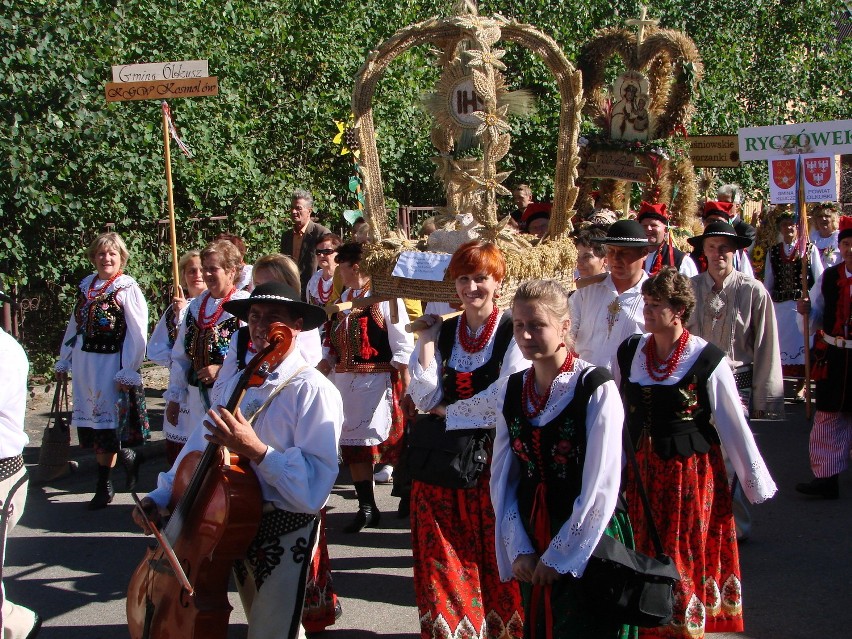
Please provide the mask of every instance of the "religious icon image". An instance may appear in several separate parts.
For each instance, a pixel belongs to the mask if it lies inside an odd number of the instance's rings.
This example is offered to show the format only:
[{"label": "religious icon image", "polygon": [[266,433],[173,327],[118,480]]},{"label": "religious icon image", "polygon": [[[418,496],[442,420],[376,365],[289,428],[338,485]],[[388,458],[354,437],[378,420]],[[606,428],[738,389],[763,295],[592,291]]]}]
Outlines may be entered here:
[{"label": "religious icon image", "polygon": [[647,107],[649,103],[648,79],[643,75],[635,71],[629,71],[618,77],[613,86],[612,93],[613,102],[610,119],[610,139],[647,141],[649,137],[650,114]]}]

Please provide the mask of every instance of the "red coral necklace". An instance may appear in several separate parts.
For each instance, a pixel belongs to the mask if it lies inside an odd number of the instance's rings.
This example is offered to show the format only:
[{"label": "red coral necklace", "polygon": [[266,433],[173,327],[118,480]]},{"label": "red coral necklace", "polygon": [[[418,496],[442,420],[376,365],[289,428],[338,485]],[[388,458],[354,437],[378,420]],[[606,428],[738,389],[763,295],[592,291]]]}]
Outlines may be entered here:
[{"label": "red coral necklace", "polygon": [[233,286],[225,297],[219,301],[213,314],[208,317],[206,313],[206,309],[207,303],[211,296],[210,292],[205,292],[200,304],[197,323],[201,329],[210,329],[217,325],[220,318],[224,311],[224,303],[228,302],[236,290]]},{"label": "red coral necklace", "polygon": [[[522,405],[525,416],[529,419],[533,418],[539,415],[547,405],[553,384],[551,384],[543,395],[539,395],[535,387],[535,373],[534,366],[531,366],[526,375],[522,391]],[[572,370],[574,362],[574,356],[572,352],[568,352],[565,360],[556,375]]]},{"label": "red coral necklace", "polygon": [[323,306],[328,302],[331,296],[333,288],[333,277],[329,279],[329,284],[327,290],[323,290],[323,280],[322,276],[319,276],[317,284],[317,298]]},{"label": "red coral necklace", "polygon": [[646,359],[645,366],[648,373],[654,381],[660,382],[670,377],[680,362],[686,347],[690,334],[685,328],[677,341],[674,349],[671,355],[667,358],[661,361],[657,356],[656,343],[654,335],[652,334],[643,348]]},{"label": "red coral necklace", "polygon": [[94,276],[90,283],[87,293],[87,299],[92,300],[102,295],[115,281],[119,277],[123,274],[123,271],[120,269],[100,287],[96,290],[94,290],[94,284],[99,279],[97,275]]},{"label": "red coral necklace", "polygon": [[488,342],[496,326],[499,310],[495,304],[487,320],[484,328],[478,337],[473,337],[467,323],[466,313],[462,313],[459,325],[459,342],[466,353],[475,353],[481,351]]}]

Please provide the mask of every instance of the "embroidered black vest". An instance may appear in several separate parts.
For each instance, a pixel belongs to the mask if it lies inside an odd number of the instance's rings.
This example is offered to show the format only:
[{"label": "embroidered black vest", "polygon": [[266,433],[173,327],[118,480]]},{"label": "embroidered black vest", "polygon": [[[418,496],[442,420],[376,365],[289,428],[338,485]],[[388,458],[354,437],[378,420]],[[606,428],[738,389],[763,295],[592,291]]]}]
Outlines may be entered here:
[{"label": "embroidered black vest", "polygon": [[630,370],[641,336],[634,335],[619,347],[617,356],[622,380],[622,393],[625,403],[626,422],[633,444],[637,448],[643,433],[650,435],[654,450],[662,459],[670,459],[676,455],[685,457],[709,452],[711,444],[720,444],[719,436],[711,423],[710,403],[706,385],[711,373],[725,357],[723,351],[711,344],[706,345],[691,368],[678,383],[670,385],[653,384],[645,386],[629,381]]},{"label": "embroidered black vest", "polygon": [[390,363],[393,356],[383,315],[379,303],[365,308],[352,310],[348,316],[348,323],[341,314],[330,333],[330,341],[339,359],[337,367],[338,371],[371,372],[383,371],[388,372],[392,369]]},{"label": "embroidered black vest", "polygon": [[75,317],[78,328],[78,333],[83,339],[82,348],[84,352],[108,354],[112,354],[120,352],[126,333],[127,327],[123,309],[116,300],[117,289],[90,300],[87,299],[86,291],[78,290],[78,298],[75,308]]},{"label": "embroidered black vest", "polygon": [[175,314],[173,305],[170,304],[167,308],[164,314],[167,329],[168,341],[172,347],[176,341],[179,330],[179,327],[175,321]]},{"label": "embroidered black vest", "polygon": [[227,354],[231,337],[239,327],[239,319],[233,316],[208,329],[201,329],[191,311],[186,312],[186,331],[184,343],[184,349],[186,354],[193,363],[187,375],[189,385],[199,386],[195,370],[211,365],[222,365]]},{"label": "embroidered black vest", "polygon": [[572,399],[556,418],[538,427],[532,426],[524,413],[521,403],[524,371],[511,375],[508,381],[503,413],[508,428],[511,448],[521,465],[520,479],[517,493],[519,511],[528,530],[533,508],[534,498],[538,484],[545,483],[547,487],[546,499],[551,528],[551,536],[555,535],[572,513],[574,502],[581,490],[586,447],[586,414],[590,397],[600,385],[613,379],[605,368],[591,367],[581,373]]},{"label": "embroidered black vest", "polygon": [[[773,289],[769,292],[774,303],[800,299],[801,295],[801,279],[802,261],[798,256],[789,261],[783,259],[782,255],[783,245],[779,243],[772,246],[768,252],[768,258],[771,264],[774,277]],[[807,268],[807,285],[809,289],[814,285],[812,270]],[[811,244],[807,243],[807,250],[809,254]]]},{"label": "embroidered black vest", "polygon": [[[484,390],[491,384],[498,379],[503,361],[513,334],[512,323],[507,314],[503,314],[495,332],[491,358],[480,367],[469,373],[461,373],[450,367],[449,363],[460,318],[458,316],[444,322],[441,328],[437,345],[442,361],[442,384],[444,401],[450,404],[474,395]],[[459,385],[462,381],[458,377],[469,378],[471,389],[464,393],[465,397],[459,397]]]}]

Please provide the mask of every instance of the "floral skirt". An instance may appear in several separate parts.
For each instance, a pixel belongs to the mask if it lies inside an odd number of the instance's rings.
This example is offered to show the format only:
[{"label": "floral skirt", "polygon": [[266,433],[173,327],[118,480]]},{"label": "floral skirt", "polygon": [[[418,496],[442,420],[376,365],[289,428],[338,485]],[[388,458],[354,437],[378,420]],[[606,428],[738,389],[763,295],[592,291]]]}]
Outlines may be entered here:
[{"label": "floral skirt", "polygon": [[308,633],[318,633],[335,623],[336,619],[337,598],[334,592],[326,534],[326,510],[324,507],[320,513],[318,548],[314,554],[308,574],[302,618],[302,623]]},{"label": "floral skirt", "polygon": [[516,581],[500,582],[495,551],[495,517],[489,494],[489,473],[485,471],[474,488],[450,489],[413,481],[411,492],[411,523],[415,589],[422,639],[518,639],[523,637],[523,617],[520,591]]},{"label": "floral skirt", "polygon": [[[671,625],[662,628],[640,629],[639,637],[682,638],[702,638],[706,633],[743,632],[741,578],[731,493],[720,446],[715,443],[707,454],[695,454],[687,458],[678,455],[665,461],[652,451],[650,440],[646,440],[636,453],[656,525],[666,554],[672,557],[682,579],[675,588],[674,616]],[[654,549],[648,534],[645,514],[635,484],[632,468],[628,467],[627,496],[637,551],[654,556]]]}]

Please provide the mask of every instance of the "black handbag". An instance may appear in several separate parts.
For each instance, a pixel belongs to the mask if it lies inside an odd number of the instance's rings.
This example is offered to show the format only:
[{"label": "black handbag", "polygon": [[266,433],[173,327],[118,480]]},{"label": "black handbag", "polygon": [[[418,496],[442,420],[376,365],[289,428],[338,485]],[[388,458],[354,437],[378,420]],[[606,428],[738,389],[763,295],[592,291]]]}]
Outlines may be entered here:
[{"label": "black handbag", "polygon": [[632,464],[656,556],[650,557],[627,547],[622,543],[611,537],[604,535],[595,549],[581,578],[581,583],[586,603],[600,614],[610,616],[625,624],[642,627],[656,627],[666,625],[672,620],[674,601],[673,587],[680,579],[680,575],[672,559],[664,553],[641,476],[633,447],[625,427],[624,431],[624,449]]},{"label": "black handbag", "polygon": [[450,488],[469,488],[475,485],[483,470],[489,462],[490,429],[478,429],[446,430],[444,418],[426,413],[417,417],[408,434],[408,449],[406,462],[411,478],[428,484]]},{"label": "black handbag", "polygon": [[68,397],[67,380],[57,382],[47,425],[43,433],[39,454],[37,478],[41,482],[54,481],[67,475],[73,469],[70,465],[70,446],[71,438],[70,431],[71,413],[70,402]]}]

